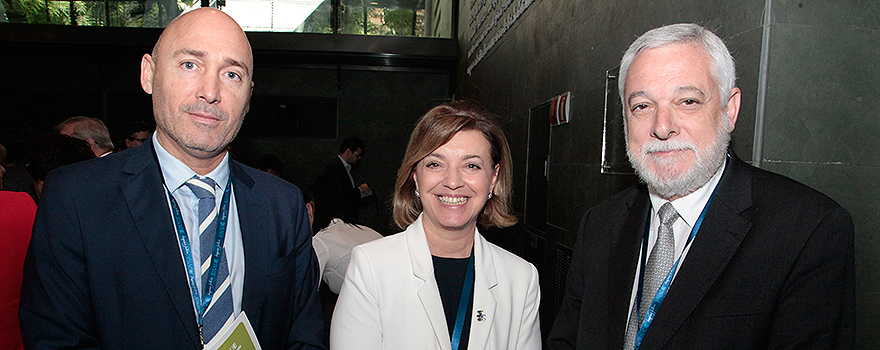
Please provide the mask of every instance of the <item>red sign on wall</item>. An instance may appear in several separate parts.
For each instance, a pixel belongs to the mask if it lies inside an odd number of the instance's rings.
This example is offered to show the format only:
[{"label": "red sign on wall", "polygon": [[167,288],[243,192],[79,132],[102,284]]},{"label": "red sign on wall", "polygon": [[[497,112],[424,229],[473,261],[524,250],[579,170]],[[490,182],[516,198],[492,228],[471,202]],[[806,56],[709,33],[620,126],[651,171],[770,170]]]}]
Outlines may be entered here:
[{"label": "red sign on wall", "polygon": [[568,123],[569,122],[570,100],[570,92],[567,92],[552,99],[550,105],[550,118],[551,126],[555,126]]}]

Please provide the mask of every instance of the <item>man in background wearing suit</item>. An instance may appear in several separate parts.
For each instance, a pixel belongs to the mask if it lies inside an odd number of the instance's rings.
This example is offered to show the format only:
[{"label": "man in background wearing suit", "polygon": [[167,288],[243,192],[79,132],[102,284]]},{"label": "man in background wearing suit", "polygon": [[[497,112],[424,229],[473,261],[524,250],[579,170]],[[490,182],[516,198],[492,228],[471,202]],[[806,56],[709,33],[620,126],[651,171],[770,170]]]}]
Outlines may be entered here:
[{"label": "man in background wearing suit", "polygon": [[70,136],[87,141],[95,156],[96,157],[104,157],[112,153],[114,149],[111,137],[107,128],[101,120],[93,118],[81,116],[69,118],[54,128],[60,134]]},{"label": "man in background wearing suit", "polygon": [[347,221],[354,222],[358,222],[358,212],[364,202],[363,198],[370,196],[373,193],[365,182],[357,186],[351,174],[352,167],[357,166],[363,158],[364,150],[364,142],[359,138],[354,135],[343,140],[340,146],[338,156],[329,163],[325,168],[322,176],[327,185],[322,187],[329,191],[333,191],[329,195],[337,199],[341,202],[343,219]]},{"label": "man in background wearing suit", "polygon": [[216,9],[202,8],[177,17],[162,33],[151,54],[144,55],[141,62],[141,85],[152,97],[157,130],[143,147],[58,169],[47,177],[24,269],[20,316],[25,347],[34,349],[81,348],[127,349],[202,349],[225,323],[245,311],[263,349],[325,348],[321,341],[323,322],[317,297],[318,265],[310,243],[310,230],[300,191],[291,184],[231,160],[226,149],[239,130],[249,106],[252,91],[253,56],[245,34],[233,19]]},{"label": "man in background wearing suit", "polygon": [[627,149],[630,161],[644,183],[625,190],[588,211],[582,220],[573,254],[564,300],[547,343],[551,349],[852,349],[854,338],[854,237],[851,216],[831,199],[790,179],[748,165],[727,149],[739,110],[741,93],[735,86],[735,64],[724,43],[712,32],[693,24],[677,24],[651,30],[636,40],[622,57],[619,87],[624,108]]}]

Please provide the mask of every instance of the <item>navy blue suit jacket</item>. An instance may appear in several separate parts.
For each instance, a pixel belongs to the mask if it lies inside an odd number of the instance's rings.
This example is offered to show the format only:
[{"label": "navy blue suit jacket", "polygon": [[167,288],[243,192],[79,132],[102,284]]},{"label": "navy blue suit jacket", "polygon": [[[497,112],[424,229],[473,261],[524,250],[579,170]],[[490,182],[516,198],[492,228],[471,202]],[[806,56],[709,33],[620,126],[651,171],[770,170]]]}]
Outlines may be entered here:
[{"label": "navy blue suit jacket", "polygon": [[[678,272],[643,339],[641,349],[852,349],[854,340],[854,313],[855,305],[853,224],[848,213],[829,198],[793,180],[750,166],[732,154],[702,224]],[[646,186],[638,185],[619,193],[588,211],[582,221],[572,259],[564,299],[548,339],[549,349],[622,349],[633,283],[646,221],[651,205]]]},{"label": "navy blue suit jacket", "polygon": [[[20,317],[25,347],[35,349],[81,348],[128,349],[200,349],[201,345],[186,274],[166,198],[160,169],[151,142],[140,147],[106,157],[61,168],[47,176],[24,269]],[[317,296],[318,270],[301,193],[294,185],[230,160],[230,168],[244,246],[245,266],[242,308],[248,315],[263,349],[323,348],[323,320]]]}]

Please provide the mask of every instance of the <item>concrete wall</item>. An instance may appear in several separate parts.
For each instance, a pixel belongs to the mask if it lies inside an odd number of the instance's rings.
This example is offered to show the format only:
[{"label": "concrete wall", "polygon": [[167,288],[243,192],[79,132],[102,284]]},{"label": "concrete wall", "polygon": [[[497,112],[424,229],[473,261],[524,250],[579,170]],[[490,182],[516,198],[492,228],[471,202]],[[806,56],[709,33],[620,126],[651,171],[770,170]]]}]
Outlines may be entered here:
[{"label": "concrete wall", "polygon": [[[563,229],[549,235],[545,244],[548,267],[542,270],[542,283],[551,284],[554,243],[571,247],[579,220],[584,211],[637,180],[632,176],[600,174],[605,71],[617,67],[623,52],[636,37],[650,28],[678,22],[696,22],[714,31],[725,40],[737,62],[738,85],[743,91],[742,105],[732,142],[734,151],[742,158],[803,182],[833,197],[852,213],[856,226],[857,340],[859,348],[871,348],[880,337],[874,330],[880,322],[880,278],[880,241],[875,233],[880,229],[880,210],[876,204],[880,195],[880,146],[876,136],[880,123],[872,112],[876,110],[880,71],[873,59],[880,54],[880,5],[876,2],[850,0],[830,2],[787,0],[704,1],[561,0],[535,0],[468,76],[464,69],[474,60],[467,57],[471,30],[467,27],[472,1],[462,1],[459,37],[459,61],[456,96],[478,100],[493,112],[504,116],[516,167],[515,205],[520,211],[524,206],[529,108],[567,91],[571,91],[571,123],[553,128],[548,198],[551,223]],[[509,231],[506,247],[522,252],[529,249],[530,234],[519,227]],[[545,298],[555,292],[545,287]]]},{"label": "concrete wall", "polygon": [[880,121],[875,112],[880,106],[880,66],[876,62],[880,49],[880,3],[872,1],[855,1],[819,2],[791,0],[776,1],[772,4],[773,18],[770,35],[767,95],[764,118],[762,167],[792,177],[829,195],[850,211],[855,224],[857,309],[856,317],[857,349],[876,349],[880,336],[880,285],[880,205],[880,137]]}]

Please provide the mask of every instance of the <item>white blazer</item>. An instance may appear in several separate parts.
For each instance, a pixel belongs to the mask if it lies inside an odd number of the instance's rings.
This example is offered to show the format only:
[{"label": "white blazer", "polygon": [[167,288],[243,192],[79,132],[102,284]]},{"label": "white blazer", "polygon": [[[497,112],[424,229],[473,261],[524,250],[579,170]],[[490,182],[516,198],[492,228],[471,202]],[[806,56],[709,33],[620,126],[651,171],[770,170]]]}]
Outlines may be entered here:
[{"label": "white blazer", "polygon": [[[432,259],[420,217],[403,232],[361,245],[353,249],[350,262],[332,319],[330,338],[330,350],[409,349],[434,349],[451,350],[451,343],[441,299],[434,275]],[[541,339],[539,317],[540,290],[537,271],[532,264],[488,242],[476,231],[474,247],[475,269],[473,308],[468,345],[469,349],[541,349]]]}]

